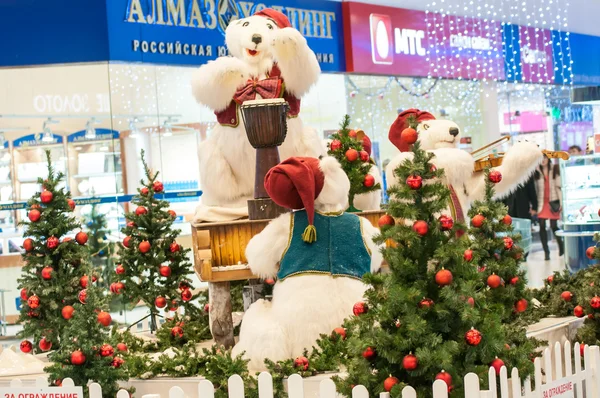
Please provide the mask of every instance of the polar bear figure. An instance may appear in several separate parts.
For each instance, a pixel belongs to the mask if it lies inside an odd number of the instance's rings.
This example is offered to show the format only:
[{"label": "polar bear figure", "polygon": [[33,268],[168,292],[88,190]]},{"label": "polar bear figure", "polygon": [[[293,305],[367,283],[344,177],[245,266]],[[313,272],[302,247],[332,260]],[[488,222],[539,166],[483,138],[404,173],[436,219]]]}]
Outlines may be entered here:
[{"label": "polar bear figure", "polygon": [[251,305],[243,317],[239,341],[233,349],[233,355],[243,354],[249,361],[249,368],[254,371],[265,370],[265,358],[275,361],[298,357],[313,346],[320,335],[330,333],[352,314],[354,304],[362,300],[366,287],[360,279],[366,272],[378,272],[383,259],[380,249],[371,239],[380,232],[369,221],[354,214],[344,212],[348,205],[349,180],[336,159],[326,156],[320,160],[313,158],[291,158],[270,170],[264,185],[275,202],[284,207],[301,210],[284,214],[271,221],[263,231],[252,238],[245,251],[252,273],[264,279],[277,277],[271,301],[259,300]]},{"label": "polar bear figure", "polygon": [[246,100],[284,98],[290,105],[287,122],[288,129],[286,139],[279,149],[281,159],[296,156],[318,157],[324,154],[321,142],[315,130],[304,126],[298,115],[300,110],[300,99],[316,82],[320,74],[320,67],[314,53],[298,30],[292,28],[289,19],[282,13],[272,9],[264,9],[247,18],[232,21],[226,30],[226,42],[231,56],[221,57],[202,66],[193,74],[192,85],[193,95],[199,103],[206,106],[215,112],[218,123],[199,148],[201,185],[203,192],[200,205],[195,214],[195,221],[230,221],[248,216],[247,200],[252,199],[254,190],[256,151],[249,143],[239,108]]},{"label": "polar bear figure", "polygon": [[[402,138],[402,131],[409,126],[407,121],[412,117],[419,123],[417,128],[418,138],[422,149],[433,152],[435,156],[431,162],[438,168],[444,168],[446,181],[451,191],[451,200],[449,209],[454,219],[463,223],[473,201],[483,200],[485,195],[485,181],[483,172],[475,173],[474,168],[474,159],[471,154],[457,147],[460,140],[460,127],[455,123],[448,120],[437,120],[430,113],[414,109],[410,109],[401,113],[390,128],[389,137],[392,142],[401,152],[387,165],[386,172],[389,187],[400,183],[393,171],[406,159],[412,159],[413,155],[409,150],[409,146]],[[527,181],[536,168],[541,162],[544,155],[539,147],[533,143],[525,141],[515,143],[505,155],[502,164],[494,169],[502,173],[502,181],[494,185],[496,198],[500,199],[508,195],[521,184]]]}]

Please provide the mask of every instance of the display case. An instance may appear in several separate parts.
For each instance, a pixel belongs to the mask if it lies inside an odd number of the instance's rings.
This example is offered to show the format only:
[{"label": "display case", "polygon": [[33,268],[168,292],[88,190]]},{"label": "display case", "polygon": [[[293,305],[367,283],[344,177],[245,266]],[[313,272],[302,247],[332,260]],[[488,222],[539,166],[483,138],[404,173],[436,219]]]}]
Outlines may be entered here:
[{"label": "display case", "polygon": [[567,161],[561,161],[560,166],[562,184],[563,206],[562,214],[563,224],[563,230],[557,233],[565,239],[565,261],[568,269],[572,272],[588,267],[593,264],[593,260],[589,260],[585,253],[586,249],[594,244],[593,239],[594,234],[600,231],[600,154],[586,156],[576,156]]}]

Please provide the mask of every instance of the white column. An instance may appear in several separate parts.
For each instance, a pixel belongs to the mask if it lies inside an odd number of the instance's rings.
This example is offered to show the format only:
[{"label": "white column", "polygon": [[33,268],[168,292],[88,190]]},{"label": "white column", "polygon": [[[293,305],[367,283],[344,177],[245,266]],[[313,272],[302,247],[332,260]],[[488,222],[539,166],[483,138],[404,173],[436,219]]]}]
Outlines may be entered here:
[{"label": "white column", "polygon": [[481,97],[480,104],[482,115],[482,133],[480,136],[482,141],[481,145],[474,146],[475,148],[492,142],[500,138],[499,113],[498,99],[497,86],[496,82],[490,81],[492,82],[481,82]]}]

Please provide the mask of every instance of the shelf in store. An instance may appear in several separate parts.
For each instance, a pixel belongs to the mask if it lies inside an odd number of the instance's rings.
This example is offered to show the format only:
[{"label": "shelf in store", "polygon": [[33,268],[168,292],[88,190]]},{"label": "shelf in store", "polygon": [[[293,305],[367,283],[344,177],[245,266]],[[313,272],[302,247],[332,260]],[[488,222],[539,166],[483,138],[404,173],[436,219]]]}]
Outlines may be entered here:
[{"label": "shelf in store", "polygon": [[91,178],[100,177],[104,177],[112,175],[121,175],[123,171],[116,171],[114,172],[108,172],[96,173],[78,174],[73,176],[73,178],[78,179]]}]

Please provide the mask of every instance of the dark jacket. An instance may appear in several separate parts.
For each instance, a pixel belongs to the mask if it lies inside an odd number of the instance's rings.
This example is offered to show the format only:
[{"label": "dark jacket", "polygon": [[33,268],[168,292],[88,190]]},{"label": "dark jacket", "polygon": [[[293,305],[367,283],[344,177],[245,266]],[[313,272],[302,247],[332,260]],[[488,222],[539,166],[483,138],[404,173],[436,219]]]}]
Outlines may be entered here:
[{"label": "dark jacket", "polygon": [[517,190],[504,200],[504,202],[508,207],[508,212],[510,216],[516,218],[531,219],[530,209],[538,210],[538,201],[535,183],[533,175],[526,183],[518,187]]}]

